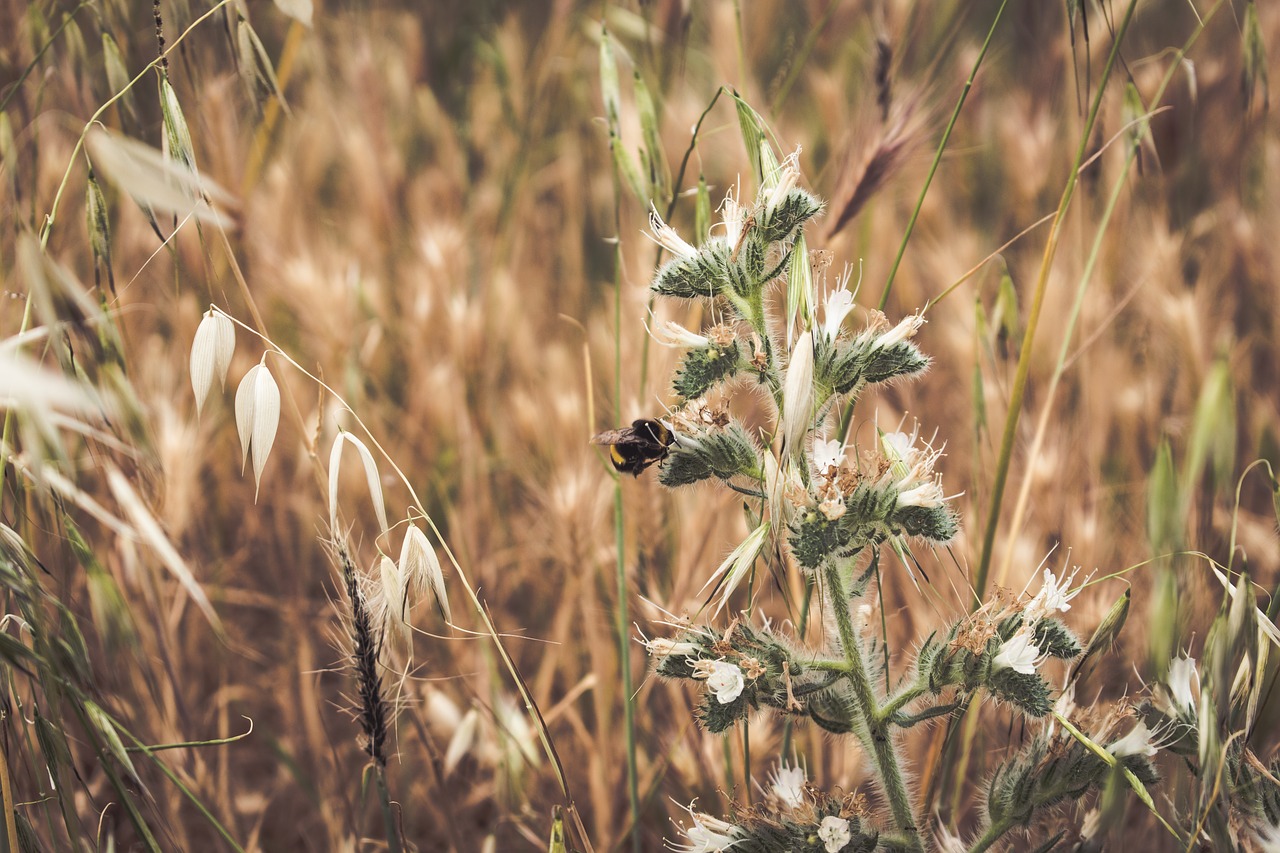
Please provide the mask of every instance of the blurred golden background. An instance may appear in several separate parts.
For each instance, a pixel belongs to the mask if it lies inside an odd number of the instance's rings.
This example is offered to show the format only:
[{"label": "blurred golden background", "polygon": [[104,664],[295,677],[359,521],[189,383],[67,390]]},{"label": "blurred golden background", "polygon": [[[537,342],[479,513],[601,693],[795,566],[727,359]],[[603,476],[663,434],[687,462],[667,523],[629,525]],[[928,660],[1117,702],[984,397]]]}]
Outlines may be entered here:
[{"label": "blurred golden background", "polygon": [[[231,386],[197,416],[187,364],[194,331],[210,302],[261,332],[344,398],[408,478],[484,601],[553,738],[581,823],[596,851],[629,844],[624,697],[618,657],[614,480],[592,434],[662,412],[675,353],[644,343],[656,246],[644,236],[648,204],[616,181],[599,75],[601,22],[606,22],[621,68],[622,148],[633,159],[644,145],[633,73],[653,95],[664,158],[675,173],[717,88],[733,87],[768,121],[784,154],[799,147],[807,186],[830,204],[808,244],[855,268],[861,306],[878,300],[942,136],[1000,3],[859,1],[318,3],[309,27],[269,3],[219,6],[192,0],[159,3],[172,82],[203,174],[238,198],[225,242],[215,229],[147,218],[125,190],[104,181],[114,283],[92,251],[79,138],[90,116],[158,54],[151,3],[0,2],[1,330],[10,342],[25,323],[19,245],[57,204],[46,255],[75,275],[118,326],[123,369],[139,415],[125,469],[212,602],[226,633],[220,636],[154,558],[73,509],[99,567],[88,573],[56,519],[65,507],[7,478],[2,521],[22,531],[45,570],[40,582],[78,618],[99,702],[146,744],[183,744],[252,733],[231,743],[159,752],[181,786],[136,754],[138,801],[162,849],[216,849],[222,843],[185,788],[247,849],[382,849],[385,832],[359,746],[340,577],[328,552],[326,459],[339,406],[298,370],[270,361],[283,396],[281,424],[256,502],[252,476],[240,474]],[[1220,3],[1183,63],[1174,59],[1211,4],[1140,2],[1111,79],[1049,277],[994,547],[990,582],[1019,591],[1046,565],[1123,576],[1088,588],[1065,618],[1085,638],[1130,583],[1134,618],[1089,689],[1115,699],[1153,678],[1153,631],[1195,651],[1223,591],[1203,559],[1151,559],[1184,548],[1251,571],[1264,611],[1280,577],[1273,488],[1256,458],[1279,464],[1280,144],[1268,105],[1280,16],[1274,4]],[[948,550],[918,552],[930,583],[919,593],[895,563],[885,571],[890,647],[906,649],[968,605],[1020,348],[1049,226],[1075,155],[1120,9],[1087,3],[1014,3],[1004,10],[925,198],[885,310],[893,321],[934,301],[916,343],[935,360],[928,375],[862,401],[854,434],[916,420],[947,449],[939,466],[965,530]],[[396,705],[387,780],[404,838],[421,850],[544,849],[561,789],[508,674],[451,572],[452,631],[426,601],[415,609],[412,668],[384,680]],[[621,482],[630,635],[664,635],[662,611],[693,614],[704,580],[745,533],[738,497],[706,487],[668,492],[650,474]],[[644,646],[631,642],[643,850],[659,850],[682,803],[716,814],[744,790],[740,745],[697,730],[687,689],[646,678]],[[715,204],[750,171],[731,101],[723,96],[702,121],[671,220],[691,235],[699,176]],[[87,740],[70,737],[72,806],[83,844],[137,841]],[[8,775],[41,839],[55,847],[72,843],[24,726],[4,724]],[[941,819],[974,825],[983,777],[1020,733],[1008,718],[974,740],[965,787],[938,797]],[[852,791],[867,780],[858,751],[804,728],[796,741],[817,784]],[[160,148],[163,120],[152,71],[100,115],[106,126]],[[361,565],[373,568],[381,541],[362,472],[344,465],[341,503]],[[103,496],[100,449],[77,443],[67,463],[85,494]],[[780,727],[765,719],[751,727],[754,776],[762,780],[778,750]],[[6,716],[44,706],[16,668],[6,669]],[[917,774],[934,775],[943,725],[912,737]],[[1123,172],[1135,111],[1130,84],[1152,116],[1135,164]],[[240,329],[230,382],[260,361],[263,343]],[[389,516],[402,520],[412,499],[382,465]],[[1113,187],[1120,189],[1083,291],[1079,286]],[[788,618],[780,590],[762,579],[765,612]],[[1155,487],[1163,447],[1177,495]],[[1271,702],[1257,741],[1275,741]],[[1052,397],[1047,392],[1061,351],[1068,361]],[[1073,337],[1064,334],[1079,291],[1084,293]],[[1177,63],[1162,101],[1146,101]],[[834,227],[853,198],[857,215]],[[665,304],[657,316],[690,320]]]}]

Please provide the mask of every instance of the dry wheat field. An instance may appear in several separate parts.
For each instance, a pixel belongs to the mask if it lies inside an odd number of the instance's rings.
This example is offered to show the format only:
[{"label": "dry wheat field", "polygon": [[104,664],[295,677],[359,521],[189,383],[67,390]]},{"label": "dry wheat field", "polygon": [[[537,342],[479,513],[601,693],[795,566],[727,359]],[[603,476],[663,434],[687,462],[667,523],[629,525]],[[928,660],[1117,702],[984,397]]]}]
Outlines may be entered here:
[{"label": "dry wheat field", "polygon": [[412,3],[392,0],[0,0],[0,850],[687,851],[1280,851],[1280,183],[1275,104],[1280,6],[1256,0],[551,0]]}]

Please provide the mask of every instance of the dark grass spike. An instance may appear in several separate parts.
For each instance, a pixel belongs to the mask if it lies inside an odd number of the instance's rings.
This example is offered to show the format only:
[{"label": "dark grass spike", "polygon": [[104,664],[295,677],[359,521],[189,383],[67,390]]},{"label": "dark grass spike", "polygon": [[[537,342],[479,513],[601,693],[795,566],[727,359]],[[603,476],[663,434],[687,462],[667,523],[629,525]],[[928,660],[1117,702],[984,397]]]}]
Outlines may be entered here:
[{"label": "dark grass spike", "polygon": [[351,607],[352,661],[356,676],[360,701],[358,715],[361,727],[367,739],[365,749],[381,768],[386,766],[386,758],[383,748],[388,733],[388,708],[382,694],[378,666],[382,642],[374,628],[364,595],[359,586],[356,569],[349,553],[341,544],[337,553]]}]

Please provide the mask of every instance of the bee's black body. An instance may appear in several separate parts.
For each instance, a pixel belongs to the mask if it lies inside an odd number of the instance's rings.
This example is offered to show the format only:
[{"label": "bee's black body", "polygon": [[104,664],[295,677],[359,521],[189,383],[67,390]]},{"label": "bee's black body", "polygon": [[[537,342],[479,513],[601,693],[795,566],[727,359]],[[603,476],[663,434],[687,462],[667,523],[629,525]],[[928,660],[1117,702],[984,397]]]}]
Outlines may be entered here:
[{"label": "bee's black body", "polygon": [[675,441],[675,436],[667,426],[654,419],[637,419],[627,428],[602,432],[594,437],[591,442],[609,446],[609,457],[616,470],[637,476],[650,466],[666,458],[670,447]]}]

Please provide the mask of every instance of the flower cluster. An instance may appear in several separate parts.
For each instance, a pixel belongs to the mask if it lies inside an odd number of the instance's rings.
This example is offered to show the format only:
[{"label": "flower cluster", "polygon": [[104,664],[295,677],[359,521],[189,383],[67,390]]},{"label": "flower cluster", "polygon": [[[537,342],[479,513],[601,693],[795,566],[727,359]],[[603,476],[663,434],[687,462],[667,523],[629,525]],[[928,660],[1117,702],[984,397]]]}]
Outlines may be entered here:
[{"label": "flower cluster", "polygon": [[[671,383],[677,403],[663,422],[674,436],[658,468],[660,482],[671,488],[716,482],[746,498],[749,532],[710,574],[701,594],[717,598],[714,617],[723,612],[763,559],[799,572],[820,596],[825,642],[820,650],[805,650],[745,617],[734,618],[726,630],[681,624],[677,638],[646,641],[658,676],[692,682],[700,688],[696,717],[709,732],[723,733],[758,709],[810,721],[829,733],[853,735],[873,763],[884,836],[865,811],[809,785],[801,769],[781,763],[770,778],[763,805],[721,820],[693,812],[676,851],[800,851],[831,853],[873,849],[888,837],[905,849],[923,848],[914,798],[908,791],[893,731],[949,714],[980,690],[1032,718],[1044,718],[1053,709],[1053,691],[1037,669],[1048,657],[1071,661],[1086,650],[1060,619],[1077,593],[1074,574],[1048,572],[1034,597],[1004,595],[923,642],[909,674],[893,687],[869,673],[874,633],[868,630],[868,592],[880,546],[888,545],[909,563],[908,546],[948,543],[958,532],[958,522],[937,471],[943,445],[921,438],[920,430],[875,432],[875,447],[849,446],[847,427],[859,396],[869,386],[920,376],[930,364],[914,341],[926,318],[916,313],[894,322],[872,310],[861,329],[849,328],[856,301],[847,270],[829,287],[819,282],[803,236],[804,224],[822,210],[821,202],[799,187],[798,152],[777,164],[767,143],[760,144],[762,188],[750,203],[731,192],[722,205],[723,221],[702,243],[689,242],[654,212],[649,219],[652,239],[671,255],[650,284],[656,296],[705,302],[714,324],[695,331],[671,322],[655,322],[652,332],[660,344],[684,349]],[[1132,715],[1109,727],[1097,751],[1049,723],[992,779],[988,808],[998,832],[1028,821],[1034,810],[1099,785],[1114,764],[1144,780],[1156,778],[1149,759],[1162,737]],[[1191,713],[1187,689],[1170,686],[1169,701],[1178,714]],[[737,390],[749,390],[756,403],[739,415],[731,404]]]},{"label": "flower cluster", "polygon": [[722,732],[743,719],[753,709],[768,707],[780,713],[811,716],[821,724],[820,709],[825,707],[824,695],[832,689],[835,680],[830,673],[832,662],[801,652],[769,629],[756,629],[735,620],[723,634],[711,628],[686,629],[678,639],[657,638],[645,641],[646,648],[655,661],[656,673],[662,678],[691,680],[703,683],[706,689],[696,714],[704,727],[713,732]]},{"label": "flower cluster", "polygon": [[757,809],[737,809],[732,822],[715,818],[686,807],[691,822],[680,821],[676,824],[684,840],[668,844],[668,849],[682,853],[718,853],[723,850],[738,853],[772,853],[783,850],[807,853],[868,853],[876,849],[880,836],[869,824],[865,799],[859,795],[838,798],[810,789],[810,793],[794,803],[785,803],[778,814],[766,815]]},{"label": "flower cluster", "polygon": [[997,698],[1008,702],[1031,717],[1044,717],[1052,707],[1050,686],[1036,669],[1047,658],[1074,659],[1084,651],[1079,641],[1063,623],[1052,615],[1070,609],[1069,601],[1078,593],[1068,591],[1075,574],[1058,576],[1046,569],[1042,589],[1026,605],[999,598],[954,624],[944,638],[929,638],[917,657],[917,667],[930,692],[939,694],[951,686],[967,691],[983,687]]}]

